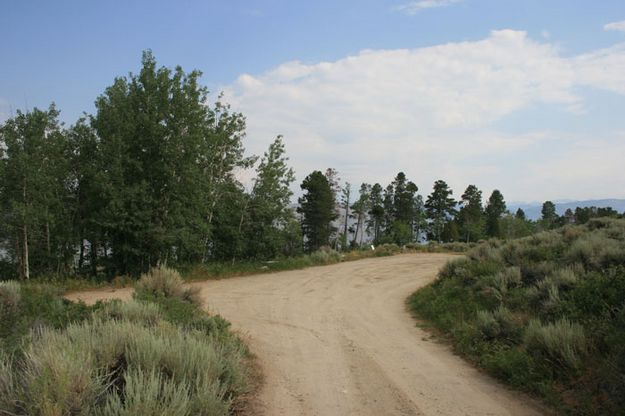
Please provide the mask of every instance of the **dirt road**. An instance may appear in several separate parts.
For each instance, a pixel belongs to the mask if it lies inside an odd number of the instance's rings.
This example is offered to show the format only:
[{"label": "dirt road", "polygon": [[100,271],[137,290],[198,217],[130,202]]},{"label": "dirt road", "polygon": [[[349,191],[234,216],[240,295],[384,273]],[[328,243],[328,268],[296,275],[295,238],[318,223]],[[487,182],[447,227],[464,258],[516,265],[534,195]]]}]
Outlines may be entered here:
[{"label": "dirt road", "polygon": [[[414,254],[357,261],[293,271],[197,283],[211,311],[225,317],[246,337],[252,350],[258,357],[266,380],[257,400],[259,412],[267,416],[280,415],[355,415],[536,415],[542,412],[532,401],[503,387],[470,366],[444,346],[430,339],[427,333],[415,327],[415,322],[405,308],[405,299],[417,288],[433,280],[437,271],[451,256],[442,254]],[[71,297],[89,302],[108,297],[130,298],[131,290],[79,292]]]}]

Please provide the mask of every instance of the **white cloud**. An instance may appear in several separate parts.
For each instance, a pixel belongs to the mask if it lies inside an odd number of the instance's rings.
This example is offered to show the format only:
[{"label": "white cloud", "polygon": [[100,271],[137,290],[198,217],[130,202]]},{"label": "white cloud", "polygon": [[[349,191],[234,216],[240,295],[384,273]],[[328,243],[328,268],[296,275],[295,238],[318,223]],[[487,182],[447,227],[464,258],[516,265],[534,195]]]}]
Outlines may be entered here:
[{"label": "white cloud", "polygon": [[609,31],[625,31],[625,20],[622,21],[614,22],[604,25],[604,30]]},{"label": "white cloud", "polygon": [[394,10],[406,13],[406,14],[413,15],[423,10],[427,9],[443,7],[449,6],[453,4],[460,2],[464,0],[421,0],[417,1],[412,1],[408,3],[397,6],[393,8]]},{"label": "white cloud", "polygon": [[[288,62],[260,75],[242,74],[235,83],[224,88],[227,100],[248,118],[248,149],[259,155],[276,134],[284,134],[288,152],[300,180],[313,169],[337,168],[344,179],[356,184],[362,181],[388,183],[397,171],[402,170],[427,193],[435,179],[445,178],[459,194],[469,182],[486,189],[501,188],[512,199],[525,199],[614,196],[599,193],[603,188],[594,185],[596,172],[604,172],[613,189],[625,189],[625,183],[613,149],[624,149],[625,134],[610,139],[611,148],[601,142],[588,142],[595,158],[605,157],[608,162],[597,171],[592,164],[579,163],[585,151],[586,138],[572,133],[563,138],[554,132],[544,131],[513,134],[496,127],[495,123],[516,112],[545,104],[575,115],[583,111],[584,103],[578,87],[594,87],[625,95],[625,44],[572,57],[565,57],[555,45],[531,40],[523,31],[501,30],[480,41],[452,43],[419,49],[369,50],[336,61],[311,64]],[[544,185],[539,177],[542,165],[546,168],[556,166],[564,173],[566,167],[583,177],[574,179],[563,173],[554,186]]]}]

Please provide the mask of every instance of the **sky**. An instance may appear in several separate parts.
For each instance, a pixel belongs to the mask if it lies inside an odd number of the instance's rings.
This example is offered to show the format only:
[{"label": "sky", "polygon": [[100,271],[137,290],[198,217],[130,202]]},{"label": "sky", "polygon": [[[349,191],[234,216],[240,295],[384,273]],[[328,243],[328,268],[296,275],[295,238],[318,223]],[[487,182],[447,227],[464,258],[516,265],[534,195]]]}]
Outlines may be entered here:
[{"label": "sky", "polygon": [[568,199],[625,198],[625,2],[621,0],[458,0],[210,1],[17,1],[0,0],[0,123],[19,110],[43,108],[55,101],[67,126],[83,114],[94,112],[94,101],[116,77],[139,71],[142,50],[151,49],[160,65],[203,71],[202,82],[214,93],[224,92],[225,100],[248,118],[245,146],[249,154],[261,154],[278,134],[282,134],[299,182],[313,170],[337,169],[341,178],[357,188],[361,182],[389,184],[398,171],[404,171],[426,196],[436,179],[445,179],[459,197],[468,184],[475,184],[487,194],[499,188],[508,201],[536,201]]}]

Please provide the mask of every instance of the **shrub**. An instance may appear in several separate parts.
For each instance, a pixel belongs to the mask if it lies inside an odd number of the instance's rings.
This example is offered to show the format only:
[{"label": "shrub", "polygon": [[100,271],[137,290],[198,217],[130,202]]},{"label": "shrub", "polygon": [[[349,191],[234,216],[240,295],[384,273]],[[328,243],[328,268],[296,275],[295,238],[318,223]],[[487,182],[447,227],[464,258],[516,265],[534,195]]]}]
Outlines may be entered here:
[{"label": "shrub", "polygon": [[33,343],[26,349],[23,362],[20,366],[22,371],[20,383],[23,387],[23,393],[19,399],[20,406],[29,414],[89,414],[95,401],[105,389],[105,378],[103,373],[92,359],[92,352],[84,347],[84,343],[92,340],[85,339],[80,342],[71,342],[60,332],[49,329],[44,329],[39,333],[34,335]]},{"label": "shrub", "polygon": [[159,305],[152,302],[143,302],[134,300],[127,302],[123,302],[119,300],[114,300],[107,303],[93,314],[97,318],[119,320],[125,320],[151,326],[155,325],[159,321],[163,319],[163,314]]},{"label": "shrub", "polygon": [[526,328],[524,336],[524,344],[529,351],[538,353],[554,360],[560,364],[563,368],[576,369],[580,366],[581,359],[586,353],[588,343],[582,326],[576,323],[572,323],[565,318],[554,323],[550,323],[543,325],[539,320],[531,320]]},{"label": "shrub", "polygon": [[439,279],[446,279],[454,276],[458,276],[464,278],[468,278],[470,277],[466,267],[470,261],[465,257],[460,257],[446,262],[439,272]]},{"label": "shrub", "polygon": [[341,254],[338,252],[327,246],[323,246],[318,250],[311,253],[308,257],[313,265],[323,265],[327,264],[336,263],[341,260]]},{"label": "shrub", "polygon": [[231,397],[243,390],[245,384],[242,363],[243,350],[238,343],[225,342],[199,331],[185,330],[163,321],[151,327],[128,321],[103,320],[96,316],[92,321],[71,325],[65,330],[44,329],[32,335],[32,341],[19,362],[11,366],[1,361],[0,367],[12,376],[2,375],[0,381],[4,404],[11,406],[5,410],[12,413],[41,414],[73,414],[132,415],[188,414],[227,415]]},{"label": "shrub", "polygon": [[476,325],[478,330],[484,338],[489,339],[496,338],[499,334],[499,326],[497,321],[491,312],[482,310],[478,310],[476,317]]},{"label": "shrub", "polygon": [[513,287],[519,286],[521,282],[521,278],[520,269],[517,267],[509,267],[493,275],[482,277],[481,282],[482,286],[490,293],[492,293],[499,302],[503,302],[508,294],[508,290]]},{"label": "shrub", "polygon": [[502,260],[501,251],[497,248],[493,247],[487,243],[483,243],[472,249],[467,252],[468,257],[473,260],[492,262],[499,262]]},{"label": "shrub", "polygon": [[603,236],[598,233],[590,233],[576,240],[567,252],[567,257],[570,262],[581,262],[586,266],[593,269],[598,269],[613,264],[621,264],[625,263],[625,247],[616,240]]},{"label": "shrub", "polygon": [[182,278],[178,272],[167,267],[161,266],[162,267],[152,268],[148,273],[142,274],[140,279],[137,283],[135,289],[135,296],[139,299],[148,299],[164,297],[169,297],[179,299],[183,301],[199,305],[202,304],[198,288],[185,286]]},{"label": "shrub", "polygon": [[500,338],[504,340],[512,340],[514,335],[515,330],[514,320],[511,312],[504,306],[501,305],[498,308],[491,312],[489,311],[479,310],[476,315],[476,325],[479,332],[484,339],[491,339]]}]

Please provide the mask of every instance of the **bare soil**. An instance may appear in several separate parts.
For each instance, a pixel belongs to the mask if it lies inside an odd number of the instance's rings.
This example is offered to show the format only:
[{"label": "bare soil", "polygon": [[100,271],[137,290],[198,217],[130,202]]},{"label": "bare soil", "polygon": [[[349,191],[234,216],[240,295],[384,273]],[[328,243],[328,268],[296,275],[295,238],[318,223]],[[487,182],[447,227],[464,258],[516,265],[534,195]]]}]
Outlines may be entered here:
[{"label": "bare soil", "polygon": [[[431,339],[430,334],[416,327],[414,320],[406,310],[405,299],[418,288],[432,281],[439,269],[452,255],[427,253],[375,258],[301,270],[194,283],[198,286],[210,312],[222,314],[241,333],[258,359],[265,380],[256,397],[252,399],[250,409],[254,414],[275,415],[359,415],[541,415],[546,411],[533,400],[517,392],[511,391],[453,354],[448,347]],[[93,303],[101,299],[113,298],[130,299],[132,289],[108,289],[69,294],[68,298]]]}]

